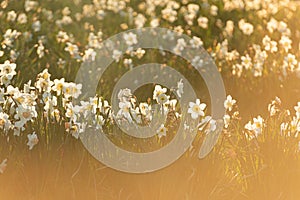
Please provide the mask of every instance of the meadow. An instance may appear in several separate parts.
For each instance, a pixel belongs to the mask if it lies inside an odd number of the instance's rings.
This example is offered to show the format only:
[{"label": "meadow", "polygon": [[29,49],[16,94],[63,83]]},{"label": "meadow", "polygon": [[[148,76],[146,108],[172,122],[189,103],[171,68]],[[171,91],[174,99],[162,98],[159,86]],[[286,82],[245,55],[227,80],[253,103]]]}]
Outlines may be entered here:
[{"label": "meadow", "polygon": [[[147,0],[143,1],[133,0],[0,0],[0,199],[133,199],[145,200],[168,199],[284,199],[291,200],[300,198],[300,31],[300,5],[297,1],[285,0]],[[187,116],[196,121],[197,132],[191,147],[174,163],[162,169],[149,173],[126,173],[107,167],[91,155],[80,139],[87,129],[100,130],[116,145],[133,152],[147,152],[159,149],[172,141],[184,116],[178,99],[186,97],[183,88],[188,88],[180,79],[176,81],[177,86],[170,88],[161,84],[147,84],[134,91],[123,88],[117,94],[118,110],[114,113],[111,96],[115,85],[124,74],[143,64],[155,62],[171,67],[182,74],[189,82],[197,96],[186,106]],[[201,66],[203,61],[196,56],[191,63],[179,56],[185,53],[190,46],[194,49],[205,50],[215,64],[223,80],[226,93],[225,99],[219,103],[224,110],[222,118],[222,130],[214,148],[206,157],[199,159],[198,154],[204,140],[218,128],[217,119],[211,118],[212,104],[208,87],[193,65]],[[80,71],[82,64],[95,62],[107,39],[123,31],[127,31],[124,37],[126,53],[119,52],[116,46],[108,47],[105,55],[113,61],[97,82],[96,93],[92,96],[85,94],[84,83],[76,82],[79,70],[87,79],[94,80],[97,75],[95,71]],[[183,34],[193,38],[189,41],[169,39],[174,36],[163,35],[175,44],[174,50],[177,55],[160,49],[135,48],[141,39],[135,33],[130,33],[130,29],[142,29],[146,27],[165,28],[176,33],[179,39]],[[154,104],[159,105],[159,113],[166,117],[166,122],[158,127],[151,138],[143,139],[128,136],[118,127],[119,123],[137,124],[147,127],[156,116],[153,110]],[[185,124],[184,131],[190,127]]]}]

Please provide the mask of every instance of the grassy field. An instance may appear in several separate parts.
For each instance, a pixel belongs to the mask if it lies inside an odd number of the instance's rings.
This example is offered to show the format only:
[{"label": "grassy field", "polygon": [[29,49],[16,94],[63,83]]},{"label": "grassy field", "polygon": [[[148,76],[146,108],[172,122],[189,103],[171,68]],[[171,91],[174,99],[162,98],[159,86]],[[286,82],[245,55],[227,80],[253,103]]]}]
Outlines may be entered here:
[{"label": "grassy field", "polygon": [[[259,1],[215,0],[146,0],[1,0],[0,8],[0,199],[128,199],[136,200],[177,199],[181,200],[214,199],[282,199],[292,200],[300,198],[300,63],[300,9],[298,1],[278,0]],[[227,97],[224,103],[224,125],[217,143],[210,154],[202,159],[198,158],[199,150],[206,136],[214,132],[214,118],[206,123],[205,128],[198,131],[192,146],[173,164],[160,170],[149,173],[134,174],[122,172],[107,167],[92,156],[79,139],[88,126],[103,131],[112,142],[134,152],[145,152],[163,147],[174,138],[182,116],[180,105],[173,106],[170,100],[178,98],[179,87],[158,90],[155,84],[148,84],[126,96],[125,89],[119,100],[119,113],[112,112],[111,97],[114,86],[120,78],[137,66],[155,62],[172,67],[188,80],[201,102],[206,104],[206,108],[188,106],[191,117],[204,123],[205,116],[211,116],[212,104],[206,83],[191,63],[177,55],[157,49],[136,49],[135,36],[125,39],[127,47],[126,53],[121,56],[114,45],[105,55],[114,60],[98,82],[97,93],[89,98],[85,96],[82,83],[74,82],[82,63],[94,62],[102,47],[102,42],[120,32],[143,27],[163,27],[188,36],[198,42],[195,48],[205,49],[213,60],[223,79]],[[150,107],[157,103],[168,112],[166,123],[148,140],[128,136],[120,130],[116,119],[130,121],[146,126],[153,120]],[[177,41],[178,51],[183,54],[191,43]],[[91,80],[96,73],[87,71]]]}]

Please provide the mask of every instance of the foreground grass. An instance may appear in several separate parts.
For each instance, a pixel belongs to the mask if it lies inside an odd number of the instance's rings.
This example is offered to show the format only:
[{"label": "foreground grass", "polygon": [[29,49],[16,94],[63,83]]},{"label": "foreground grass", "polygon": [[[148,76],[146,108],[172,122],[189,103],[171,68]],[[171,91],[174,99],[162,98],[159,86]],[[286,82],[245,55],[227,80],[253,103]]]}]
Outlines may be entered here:
[{"label": "foreground grass", "polygon": [[[66,133],[63,143],[57,141],[57,137],[63,133],[51,132],[47,133],[57,135],[49,140],[47,145],[42,139],[33,152],[24,147],[16,146],[10,151],[7,170],[1,176],[0,182],[1,186],[0,197],[4,199],[19,199],[22,195],[22,199],[150,199],[297,199],[300,194],[298,189],[300,174],[300,156],[298,152],[298,139],[281,135],[278,126],[285,117],[285,110],[283,110],[275,117],[269,117],[262,135],[252,140],[245,138],[244,126],[239,117],[232,121],[228,129],[224,129],[217,145],[211,154],[203,160],[198,159],[198,152],[204,135],[199,134],[194,142],[193,147],[171,166],[149,174],[129,174],[113,170],[103,165],[92,157],[85,149],[80,142]],[[10,139],[19,142],[20,137]]]}]

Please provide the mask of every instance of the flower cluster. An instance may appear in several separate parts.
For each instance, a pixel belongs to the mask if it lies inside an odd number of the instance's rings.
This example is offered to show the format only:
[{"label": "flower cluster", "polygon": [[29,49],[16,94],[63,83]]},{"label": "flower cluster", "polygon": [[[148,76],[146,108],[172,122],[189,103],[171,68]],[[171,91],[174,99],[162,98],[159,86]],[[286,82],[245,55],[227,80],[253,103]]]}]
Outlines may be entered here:
[{"label": "flower cluster", "polygon": [[[8,80],[1,88],[1,96],[0,127],[6,135],[11,132],[16,136],[18,136],[24,132],[34,132],[28,135],[28,144],[30,150],[39,142],[38,135],[34,131],[38,132],[41,120],[45,120],[49,123],[55,122],[60,123],[65,123],[66,130],[71,133],[74,137],[78,138],[79,133],[83,132],[88,121],[97,127],[103,126],[104,120],[102,114],[109,118],[109,106],[107,101],[97,97],[90,98],[90,101],[81,101],[79,105],[73,105],[73,100],[79,97],[81,93],[81,84],[76,84],[72,82],[66,82],[64,78],[60,79],[51,80],[51,74],[46,69],[39,73],[36,80],[32,86],[31,81],[24,85],[23,89],[10,85]],[[3,72],[1,78],[9,75],[11,76],[10,81],[15,74],[15,63],[6,62],[0,66]],[[81,118],[85,118],[84,122]]]},{"label": "flower cluster", "polygon": [[[137,98],[133,95],[130,89],[126,88],[119,91],[118,95],[119,105],[119,109],[116,115],[115,119],[120,122],[125,122],[130,124],[127,125],[131,126],[134,124],[140,125],[147,126],[149,125],[153,118],[160,118],[164,116],[166,117],[170,112],[174,112],[176,118],[180,118],[181,114],[178,111],[178,101],[174,98],[172,99],[169,93],[168,89],[159,85],[155,85],[153,92],[152,99],[147,102],[137,102]],[[161,124],[157,130],[157,134],[159,138],[166,136],[168,129],[165,124]],[[177,86],[173,88],[174,92],[181,95],[183,94],[183,87],[182,80],[179,80]]]},{"label": "flower cluster", "polygon": [[[180,118],[181,115],[178,111],[177,99],[170,97],[176,95],[180,98],[183,94],[183,81],[179,79],[176,86],[171,91],[160,85],[155,86],[153,92],[152,101],[138,103],[136,98],[128,88],[122,89],[118,92],[119,107],[118,111],[114,114],[108,102],[101,97],[90,97],[88,101],[81,100],[79,104],[74,104],[73,100],[78,99],[81,93],[82,85],[71,82],[67,82],[64,78],[52,80],[47,68],[37,75],[37,80],[32,84],[30,80],[22,89],[12,86],[9,82],[1,88],[1,99],[0,128],[7,134],[13,133],[14,136],[19,136],[23,133],[30,133],[26,136],[28,140],[27,144],[30,150],[39,142],[39,129],[42,121],[46,121],[50,125],[54,123],[60,124],[63,123],[66,131],[76,138],[88,128],[101,129],[114,125],[116,120],[118,122],[122,121],[131,124],[148,125],[156,115],[167,116],[169,112],[174,112],[176,118]],[[187,112],[191,114],[193,120],[204,116],[204,110],[206,106],[197,99],[196,103],[190,102],[190,107]],[[2,66],[4,77],[8,74],[15,75],[15,63],[5,62]],[[157,131],[158,137],[166,136],[168,128],[162,123]]]},{"label": "flower cluster", "polygon": [[[298,138],[298,136],[300,132],[300,103],[299,101],[295,107],[294,105],[295,114],[294,116],[290,116],[290,111],[287,110],[287,113],[290,117],[284,122],[282,122],[280,126],[281,130],[281,134],[284,136],[286,136]],[[300,140],[299,143],[300,145]]]},{"label": "flower cluster", "polygon": [[[130,89],[126,88],[118,92],[118,110],[114,112],[108,101],[98,95],[81,100],[82,84],[67,81],[72,79],[72,74],[82,62],[88,63],[95,61],[99,50],[108,49],[107,55],[118,65],[115,73],[119,74],[125,68],[130,70],[144,58],[148,59],[153,55],[145,49],[136,48],[142,39],[138,33],[127,32],[118,44],[106,43],[104,49],[102,41],[116,33],[133,28],[154,27],[166,27],[175,31],[177,35],[169,32],[162,36],[168,44],[175,55],[185,55],[192,56],[190,64],[201,70],[207,61],[198,55],[186,54],[192,49],[199,51],[201,47],[205,47],[216,62],[221,72],[231,78],[235,77],[239,80],[254,81],[268,76],[273,77],[272,81],[283,81],[293,77],[300,77],[299,46],[300,35],[297,24],[299,8],[296,2],[287,0],[251,1],[227,0],[217,1],[149,0],[132,4],[129,0],[94,0],[89,2],[80,0],[68,1],[52,9],[49,1],[27,0],[14,1],[4,0],[0,4],[0,129],[4,136],[13,137],[25,136],[28,148],[32,149],[42,141],[43,124],[49,126],[62,125],[67,133],[78,139],[87,128],[106,129],[118,123],[136,124],[147,127],[156,116],[165,116],[172,112],[177,120],[180,116],[178,99],[184,96],[184,81],[179,79],[177,85],[172,90],[155,84],[152,98],[144,102],[139,102]],[[269,116],[259,115],[241,126],[247,139],[253,140],[267,134],[266,130],[275,117],[279,123],[274,132],[279,131],[281,136],[298,139],[300,128],[300,102],[295,106],[293,112],[281,109],[281,100],[277,98],[268,106]],[[200,99],[196,99],[185,108],[192,119],[200,121],[196,128],[211,134],[217,127],[217,122],[205,113],[206,105]],[[224,102],[225,114],[223,118],[225,132],[233,134],[236,128],[235,123],[239,118],[236,100],[229,94]],[[162,138],[170,132],[170,128],[166,123],[159,125],[156,131],[158,138]],[[174,59],[167,56],[166,52],[159,49],[163,64],[174,64]],[[0,163],[0,174],[5,170],[7,158]],[[191,36],[192,40],[186,40],[182,34]],[[184,124],[185,130],[189,129],[189,124]],[[184,70],[190,70],[189,66],[184,66]],[[124,54],[119,47],[125,48]]]},{"label": "flower cluster", "polygon": [[[168,0],[164,1],[149,0],[132,7],[128,1],[105,0],[101,1],[95,0],[90,3],[79,1],[72,1],[69,6],[61,7],[55,10],[51,10],[45,1],[25,0],[12,5],[11,1],[5,1],[1,5],[0,19],[4,22],[1,39],[0,57],[2,61],[9,60],[14,62],[20,57],[35,57],[37,62],[45,63],[48,55],[55,59],[58,67],[62,68],[74,64],[73,60],[77,62],[93,61],[104,37],[112,35],[110,27],[103,29],[96,25],[104,23],[113,16],[121,15],[125,19],[130,19],[120,22],[116,21],[116,26],[124,30],[131,28],[140,28],[148,26],[155,27],[161,26],[173,29],[179,33],[185,33],[197,38],[196,44],[202,44],[201,36],[211,37],[203,42],[214,51],[210,52],[217,60],[221,67],[224,62],[229,62],[223,70],[239,77],[243,75],[248,76],[252,74],[255,78],[271,74],[279,74],[284,77],[294,73],[300,74],[300,70],[297,52],[291,47],[298,46],[291,38],[298,38],[297,32],[288,20],[296,18],[297,4],[292,1],[284,1],[272,0],[267,2],[253,1],[240,2],[238,1],[224,0],[220,3],[205,1],[193,2]],[[145,53],[143,49],[133,52],[131,47],[138,43],[136,35],[129,33],[124,36],[129,52],[130,57],[136,57],[140,59]],[[234,42],[234,38],[240,38],[252,42],[249,49],[241,48]],[[173,51],[180,53],[185,49],[186,43],[182,40],[178,40],[178,44]],[[122,60],[119,50],[115,49],[112,56],[118,62]],[[133,58],[123,57],[124,65],[132,66]],[[84,37],[77,37],[78,27],[82,27],[85,32]],[[11,75],[4,76],[3,84],[10,79]],[[217,42],[212,42],[215,37],[219,38]],[[15,8],[24,7],[21,12]],[[197,25],[199,29],[189,28]],[[47,27],[52,27],[51,31],[47,31]],[[28,68],[22,67],[26,73]],[[231,18],[225,17],[230,13]],[[73,5],[80,9],[73,9]],[[29,65],[26,61],[23,65]],[[278,15],[279,11],[283,14]],[[286,18],[280,16],[287,16]]]}]

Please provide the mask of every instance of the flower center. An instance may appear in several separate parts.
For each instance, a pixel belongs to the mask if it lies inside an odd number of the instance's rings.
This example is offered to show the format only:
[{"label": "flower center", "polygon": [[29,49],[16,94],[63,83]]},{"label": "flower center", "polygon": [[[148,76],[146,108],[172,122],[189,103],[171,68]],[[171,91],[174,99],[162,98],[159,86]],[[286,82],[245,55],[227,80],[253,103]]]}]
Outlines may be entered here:
[{"label": "flower center", "polygon": [[30,117],[30,112],[24,112],[23,111],[22,116],[27,119],[28,118]]},{"label": "flower center", "polygon": [[196,104],[193,108],[194,113],[195,112],[199,112],[200,111],[200,107],[197,105]]},{"label": "flower center", "polygon": [[0,126],[3,126],[5,124],[5,120],[4,119],[0,119]]}]

